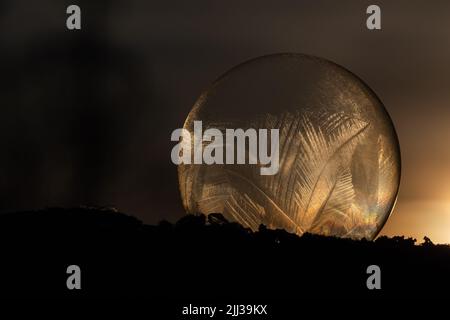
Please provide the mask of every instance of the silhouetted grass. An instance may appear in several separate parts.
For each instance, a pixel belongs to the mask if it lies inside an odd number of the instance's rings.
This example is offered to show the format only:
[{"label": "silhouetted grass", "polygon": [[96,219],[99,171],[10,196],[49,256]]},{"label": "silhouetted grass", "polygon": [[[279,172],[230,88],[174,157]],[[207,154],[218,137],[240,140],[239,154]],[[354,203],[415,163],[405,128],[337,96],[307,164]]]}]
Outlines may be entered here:
[{"label": "silhouetted grass", "polygon": [[[269,230],[262,225],[256,233],[236,223],[227,222],[221,214],[186,216],[174,224],[164,221],[155,226],[143,224],[135,218],[109,209],[89,208],[52,209],[0,215],[0,226],[2,261],[0,265],[0,291],[3,295],[14,296],[147,297],[175,299],[205,299],[241,298],[264,299],[326,297],[332,298],[446,296],[450,283],[450,246],[434,245],[429,239],[421,245],[415,245],[415,239],[400,237],[388,238],[383,236],[374,241],[343,239],[306,234],[300,237],[282,230]],[[66,267],[72,264],[80,265],[82,272],[82,290],[77,292],[66,290]],[[380,265],[382,290],[368,290],[366,286],[366,267],[373,264]]]}]

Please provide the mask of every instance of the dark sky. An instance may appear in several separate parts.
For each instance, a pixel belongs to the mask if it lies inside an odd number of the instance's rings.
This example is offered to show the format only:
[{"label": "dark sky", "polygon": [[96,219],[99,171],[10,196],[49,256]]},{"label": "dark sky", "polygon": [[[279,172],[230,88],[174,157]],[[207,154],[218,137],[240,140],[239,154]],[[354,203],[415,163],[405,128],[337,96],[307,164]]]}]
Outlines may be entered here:
[{"label": "dark sky", "polygon": [[[382,233],[411,235],[420,238],[425,234],[439,242],[450,242],[450,131],[449,127],[450,113],[450,1],[376,1],[382,10],[382,31],[368,31],[365,27],[366,9],[373,1],[272,1],[164,0],[90,1],[49,1],[3,0],[0,5],[0,91],[1,95],[0,122],[0,212],[51,206],[106,205],[133,214],[151,224],[163,219],[175,220],[183,214],[177,184],[176,167],[170,162],[171,132],[180,127],[196,99],[211,82],[234,65],[258,56],[280,52],[297,52],[315,55],[334,61],[360,76],[381,97],[396,126],[402,151],[403,169],[398,205]],[[66,6],[78,3],[82,9],[82,31],[71,32],[65,28]]]}]

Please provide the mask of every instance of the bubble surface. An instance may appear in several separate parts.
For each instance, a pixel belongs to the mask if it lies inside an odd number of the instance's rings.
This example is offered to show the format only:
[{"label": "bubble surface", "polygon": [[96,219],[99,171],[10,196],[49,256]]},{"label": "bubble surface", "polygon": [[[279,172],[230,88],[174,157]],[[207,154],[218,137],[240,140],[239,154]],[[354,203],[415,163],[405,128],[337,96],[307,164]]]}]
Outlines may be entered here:
[{"label": "bubble surface", "polygon": [[[202,121],[203,132],[210,128],[217,128],[225,135],[226,129],[279,129],[279,171],[274,175],[260,175],[261,164],[183,164],[178,166],[179,184],[184,207],[188,213],[221,213],[228,218],[256,231],[261,223],[272,229],[282,229],[299,234],[306,232],[333,236],[372,239],[378,234],[393,209],[400,183],[400,154],[398,141],[393,124],[382,103],[371,89],[357,77],[342,67],[320,58],[299,54],[277,54],[253,59],[232,69],[217,80],[198,99],[187,118],[184,126],[194,138],[194,121]],[[249,143],[245,149],[249,153]]]}]

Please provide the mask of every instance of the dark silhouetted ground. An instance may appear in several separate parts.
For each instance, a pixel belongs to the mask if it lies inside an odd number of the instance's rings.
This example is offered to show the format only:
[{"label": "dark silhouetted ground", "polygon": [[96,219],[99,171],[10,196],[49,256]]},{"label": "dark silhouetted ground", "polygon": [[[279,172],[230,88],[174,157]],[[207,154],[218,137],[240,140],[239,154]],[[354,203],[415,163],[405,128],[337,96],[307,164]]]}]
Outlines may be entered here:
[{"label": "dark silhouetted ground", "polygon": [[[197,301],[202,299],[228,301],[238,299],[269,301],[288,298],[299,301],[306,298],[400,298],[449,297],[450,287],[450,246],[434,245],[429,239],[422,245],[415,245],[413,239],[382,237],[373,242],[317,236],[307,234],[299,237],[280,230],[268,230],[262,226],[254,233],[235,223],[229,223],[221,215],[199,216],[186,216],[174,224],[163,222],[156,226],[145,225],[135,218],[107,209],[88,208],[54,209],[0,215],[1,258],[0,269],[0,292],[2,296],[55,297],[145,297],[163,300]],[[66,267],[72,264],[80,265],[82,272],[82,290],[70,292],[66,287]],[[381,267],[381,290],[368,290],[366,286],[366,267],[373,264]]]}]

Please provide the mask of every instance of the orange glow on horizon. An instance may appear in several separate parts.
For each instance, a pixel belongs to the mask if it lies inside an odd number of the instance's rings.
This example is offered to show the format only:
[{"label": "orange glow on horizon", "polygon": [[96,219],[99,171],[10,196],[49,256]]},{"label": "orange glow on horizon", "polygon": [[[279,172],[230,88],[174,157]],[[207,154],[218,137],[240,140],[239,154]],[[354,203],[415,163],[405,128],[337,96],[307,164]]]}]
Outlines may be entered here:
[{"label": "orange glow on horizon", "polygon": [[423,237],[427,236],[435,243],[445,244],[450,244],[450,202],[440,200],[432,201],[410,200],[403,200],[399,199],[393,212],[378,236],[386,235],[392,237],[392,236],[403,235],[406,237],[412,237],[417,239],[417,243],[423,242]]}]

